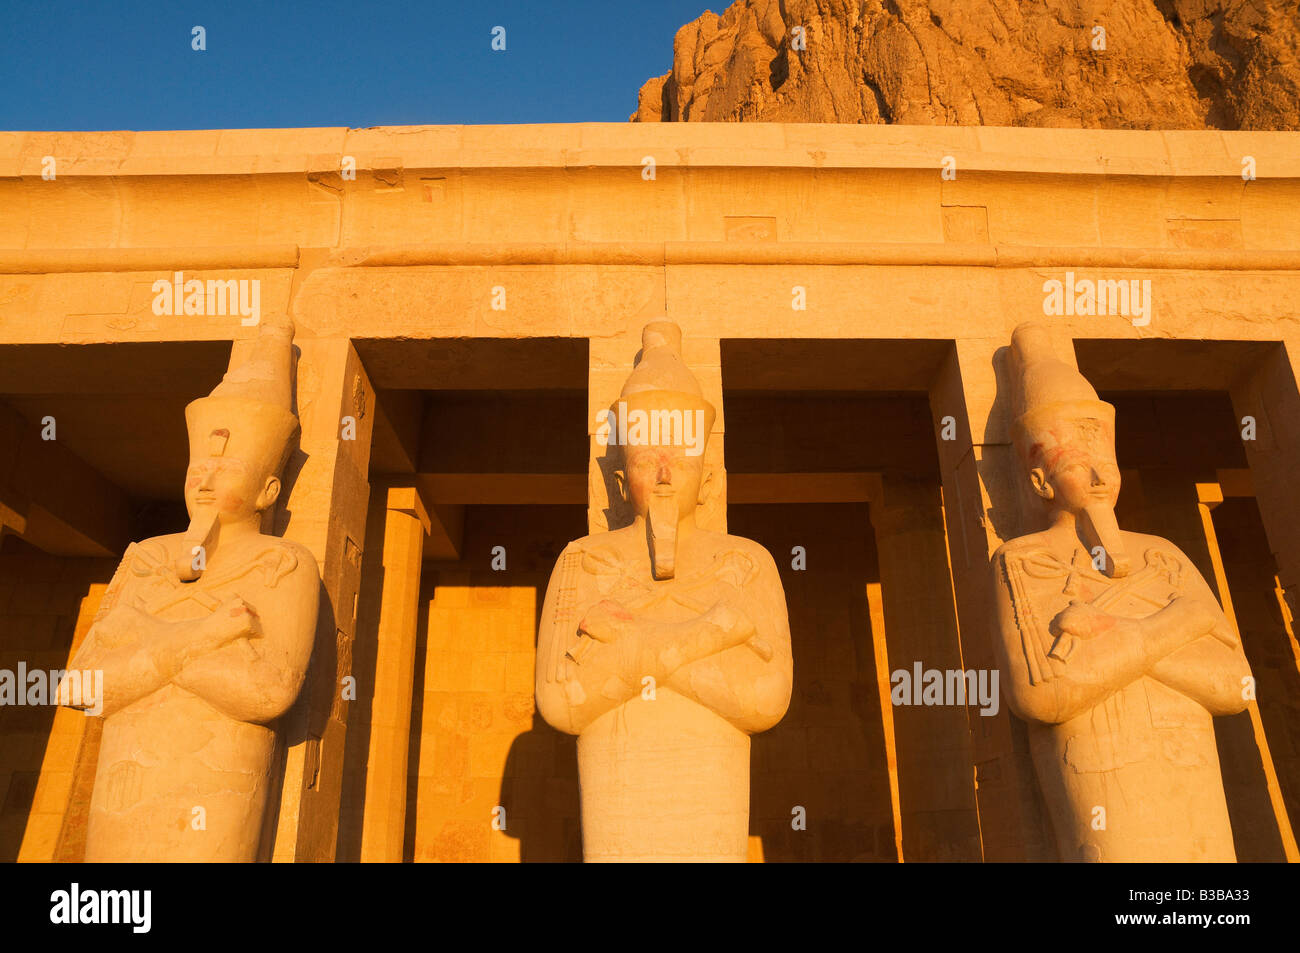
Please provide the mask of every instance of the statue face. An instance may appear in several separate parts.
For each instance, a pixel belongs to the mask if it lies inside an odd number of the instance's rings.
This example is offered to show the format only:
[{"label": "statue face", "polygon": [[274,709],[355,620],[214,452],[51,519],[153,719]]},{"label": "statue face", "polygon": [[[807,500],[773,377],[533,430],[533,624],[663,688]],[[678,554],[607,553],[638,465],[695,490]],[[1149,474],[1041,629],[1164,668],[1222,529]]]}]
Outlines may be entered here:
[{"label": "statue face", "polygon": [[1035,467],[1030,474],[1035,491],[1055,506],[1076,513],[1099,504],[1113,508],[1116,504],[1120,489],[1120,473],[1115,454],[1113,433],[1105,421],[1093,419],[1073,421],[1059,431],[1060,442],[1042,451],[1043,466]]},{"label": "statue face", "polygon": [[623,478],[624,490],[637,515],[645,517],[654,497],[670,496],[676,498],[678,520],[693,513],[699,502],[703,473],[703,455],[688,455],[684,446],[633,445],[625,448],[626,471]]},{"label": "statue face", "polygon": [[264,477],[241,460],[222,456],[210,456],[192,461],[187,473],[185,489],[185,501],[191,519],[207,511],[215,511],[216,517],[222,523],[236,522],[249,519],[273,503],[278,496],[280,482],[274,477]]}]

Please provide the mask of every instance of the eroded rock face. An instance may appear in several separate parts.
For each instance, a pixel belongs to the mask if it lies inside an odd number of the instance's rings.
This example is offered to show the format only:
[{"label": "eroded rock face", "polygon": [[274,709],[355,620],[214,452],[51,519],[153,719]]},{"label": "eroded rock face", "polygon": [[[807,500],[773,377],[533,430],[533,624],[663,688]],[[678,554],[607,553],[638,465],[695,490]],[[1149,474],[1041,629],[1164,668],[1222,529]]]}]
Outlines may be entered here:
[{"label": "eroded rock face", "polygon": [[672,71],[643,85],[632,121],[729,121],[836,122],[1151,129],[1300,129],[1300,6],[1293,0],[931,0],[736,0],[721,16],[708,12],[679,30],[674,40]]}]

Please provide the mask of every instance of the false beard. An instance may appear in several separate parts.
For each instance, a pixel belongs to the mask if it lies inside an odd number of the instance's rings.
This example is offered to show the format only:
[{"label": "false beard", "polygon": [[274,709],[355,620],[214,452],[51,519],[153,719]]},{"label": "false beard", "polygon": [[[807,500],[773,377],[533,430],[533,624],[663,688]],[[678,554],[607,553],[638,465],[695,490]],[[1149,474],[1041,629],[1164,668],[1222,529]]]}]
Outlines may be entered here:
[{"label": "false beard", "polygon": [[657,580],[661,580],[673,578],[675,571],[678,513],[676,496],[653,496],[650,501],[646,517],[653,578]]},{"label": "false beard", "polygon": [[182,581],[189,582],[197,580],[204,570],[195,568],[195,547],[202,547],[205,566],[216,531],[217,523],[217,511],[215,506],[203,506],[194,514],[182,540],[181,549],[174,564],[175,571]]},{"label": "false beard", "polygon": [[1099,545],[1105,554],[1105,573],[1112,578],[1119,578],[1128,574],[1131,568],[1131,560],[1125,549],[1113,508],[1105,503],[1096,503],[1085,506],[1077,521],[1079,533],[1091,552]]}]

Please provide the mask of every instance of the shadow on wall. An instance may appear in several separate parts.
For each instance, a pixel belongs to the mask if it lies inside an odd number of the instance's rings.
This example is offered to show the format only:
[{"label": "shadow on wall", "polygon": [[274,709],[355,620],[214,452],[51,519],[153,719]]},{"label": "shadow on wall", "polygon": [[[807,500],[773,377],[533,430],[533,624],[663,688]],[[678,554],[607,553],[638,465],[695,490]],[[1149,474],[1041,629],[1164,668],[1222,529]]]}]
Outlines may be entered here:
[{"label": "shadow on wall", "polygon": [[[466,514],[463,558],[456,562],[428,562],[424,569],[417,643],[404,859],[418,861],[579,861],[581,857],[575,737],[552,730],[536,713],[533,682],[538,624],[551,569],[564,545],[585,533],[586,512],[583,506],[502,506],[469,507]],[[505,547],[507,569],[490,569],[494,546]]]},{"label": "shadow on wall", "polygon": [[[577,737],[554,730],[534,709],[531,729],[516,737],[510,748],[502,774],[499,801],[507,819],[506,836],[519,839],[519,862],[580,862],[582,858],[576,750]],[[536,589],[532,632],[539,633],[545,592],[545,584]]]},{"label": "shadow on wall", "polygon": [[[508,753],[501,782],[499,802],[508,820],[506,834],[519,840],[519,862],[581,862],[582,854],[576,749],[577,737],[553,729],[534,709],[531,729],[516,738]],[[536,635],[540,630],[546,584],[535,590],[533,626],[535,658]]]},{"label": "shadow on wall", "polygon": [[577,862],[582,860],[577,781],[576,737],[559,732],[549,726],[535,712],[532,729],[517,737],[509,752],[501,781],[500,802],[508,822],[506,834],[519,840],[520,862]]}]

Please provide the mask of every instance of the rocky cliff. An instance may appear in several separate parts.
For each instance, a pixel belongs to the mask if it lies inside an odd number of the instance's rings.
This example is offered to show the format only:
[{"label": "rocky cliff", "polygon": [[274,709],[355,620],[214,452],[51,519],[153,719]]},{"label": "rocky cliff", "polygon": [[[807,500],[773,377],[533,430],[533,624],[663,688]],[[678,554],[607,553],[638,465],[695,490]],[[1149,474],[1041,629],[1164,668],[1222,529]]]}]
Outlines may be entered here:
[{"label": "rocky cliff", "polygon": [[1300,0],[736,0],[721,16],[708,12],[679,30],[674,40],[672,71],[643,85],[633,121],[769,121],[1188,129],[1300,130]]}]

